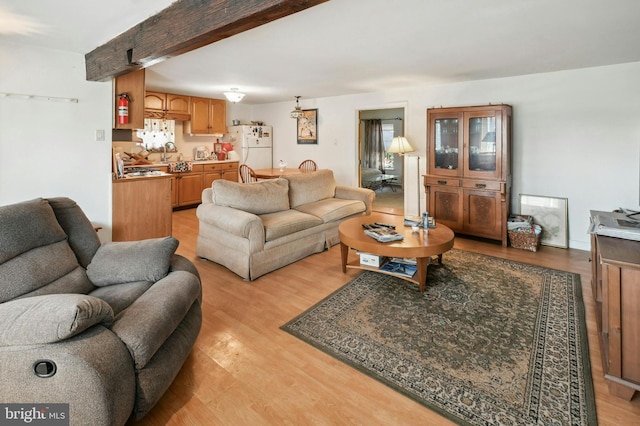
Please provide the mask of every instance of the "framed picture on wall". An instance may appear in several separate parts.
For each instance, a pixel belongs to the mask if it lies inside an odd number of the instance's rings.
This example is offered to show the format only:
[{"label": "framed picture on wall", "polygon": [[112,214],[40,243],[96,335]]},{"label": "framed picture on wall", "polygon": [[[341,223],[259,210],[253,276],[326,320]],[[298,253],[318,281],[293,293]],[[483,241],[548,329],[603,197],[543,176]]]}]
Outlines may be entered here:
[{"label": "framed picture on wall", "polygon": [[318,130],[317,119],[318,109],[309,109],[307,110],[303,110],[303,116],[297,119],[297,144],[318,144]]},{"label": "framed picture on wall", "polygon": [[568,248],[568,199],[533,195],[520,194],[520,214],[532,216],[535,224],[541,225],[542,231],[539,244],[563,248]]}]

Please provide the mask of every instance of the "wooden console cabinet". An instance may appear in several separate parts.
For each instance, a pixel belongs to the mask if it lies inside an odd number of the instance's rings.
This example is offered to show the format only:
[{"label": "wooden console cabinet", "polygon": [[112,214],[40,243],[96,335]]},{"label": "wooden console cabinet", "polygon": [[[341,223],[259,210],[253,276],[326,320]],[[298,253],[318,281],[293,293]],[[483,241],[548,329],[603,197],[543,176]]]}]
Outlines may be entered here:
[{"label": "wooden console cabinet", "polygon": [[427,109],[427,173],[424,177],[428,212],[439,222],[449,227],[455,232],[501,241],[503,246],[507,245],[507,221],[510,209],[511,171],[511,150],[512,108],[508,105],[489,105],[469,107],[437,108]]},{"label": "wooden console cabinet", "polygon": [[610,394],[630,401],[636,391],[640,391],[640,242],[592,234],[591,239],[592,273],[592,291],[595,299],[597,324],[601,350],[604,375],[608,382]]}]

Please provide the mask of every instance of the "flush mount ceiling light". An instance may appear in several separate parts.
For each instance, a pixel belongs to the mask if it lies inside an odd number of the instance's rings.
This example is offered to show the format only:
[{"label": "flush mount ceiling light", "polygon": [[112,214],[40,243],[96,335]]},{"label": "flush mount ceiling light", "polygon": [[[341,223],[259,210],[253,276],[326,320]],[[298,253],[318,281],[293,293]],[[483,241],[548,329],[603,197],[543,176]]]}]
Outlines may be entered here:
[{"label": "flush mount ceiling light", "polygon": [[299,104],[299,98],[302,96],[295,96],[296,100],[296,104],[295,108],[290,114],[291,118],[298,119],[296,118],[300,118],[304,116],[304,114]]},{"label": "flush mount ceiling light", "polygon": [[224,92],[224,96],[226,97],[229,102],[235,103],[241,101],[245,95],[245,93],[238,92],[238,88],[231,88],[229,92]]}]

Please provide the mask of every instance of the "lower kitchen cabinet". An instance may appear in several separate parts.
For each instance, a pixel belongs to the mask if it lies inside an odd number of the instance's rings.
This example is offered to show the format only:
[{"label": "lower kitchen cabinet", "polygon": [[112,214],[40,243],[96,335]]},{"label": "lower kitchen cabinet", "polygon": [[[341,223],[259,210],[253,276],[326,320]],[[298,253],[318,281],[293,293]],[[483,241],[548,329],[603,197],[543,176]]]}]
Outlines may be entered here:
[{"label": "lower kitchen cabinet", "polygon": [[171,176],[160,176],[147,178],[121,179],[113,181],[112,196],[113,211],[112,216],[112,241],[132,241],[170,236],[172,231]]},{"label": "lower kitchen cabinet", "polygon": [[175,208],[196,205],[201,203],[202,195],[202,191],[206,188],[210,187],[213,181],[217,179],[223,179],[236,182],[238,181],[238,162],[226,162],[218,163],[194,164],[191,172],[177,173],[172,173],[172,182],[171,186],[172,194],[172,206]]},{"label": "lower kitchen cabinet", "polygon": [[203,189],[210,187],[213,181],[220,179],[237,182],[238,180],[238,162],[230,162],[228,163],[204,164],[203,179]]},{"label": "lower kitchen cabinet", "polygon": [[198,173],[182,173],[177,179],[178,201],[178,205],[181,206],[196,204],[200,203],[203,189],[202,182],[202,172]]}]

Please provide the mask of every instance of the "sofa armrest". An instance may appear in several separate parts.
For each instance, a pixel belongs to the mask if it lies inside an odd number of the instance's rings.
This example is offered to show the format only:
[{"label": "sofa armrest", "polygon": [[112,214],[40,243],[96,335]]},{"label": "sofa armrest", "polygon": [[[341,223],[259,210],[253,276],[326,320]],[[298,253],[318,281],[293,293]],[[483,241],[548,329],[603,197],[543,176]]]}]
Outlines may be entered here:
[{"label": "sofa armrest", "polygon": [[114,318],[112,309],[107,303],[95,297],[79,294],[52,294],[16,299],[0,304],[0,346],[31,345],[60,342],[72,337],[97,324],[110,325]]},{"label": "sofa armrest", "polygon": [[213,197],[213,192],[211,187],[209,187],[204,189],[201,195],[202,204],[212,204],[213,202],[212,195]]},{"label": "sofa armrest", "polygon": [[197,207],[196,214],[199,220],[234,235],[248,239],[257,234],[264,242],[264,227],[262,221],[257,215],[229,207],[216,205],[211,203],[209,204],[202,204]]},{"label": "sofa armrest", "polygon": [[371,213],[373,204],[375,197],[375,192],[369,189],[356,187],[337,185],[335,191],[335,198],[360,200],[365,204],[366,208],[365,212],[367,215]]}]

